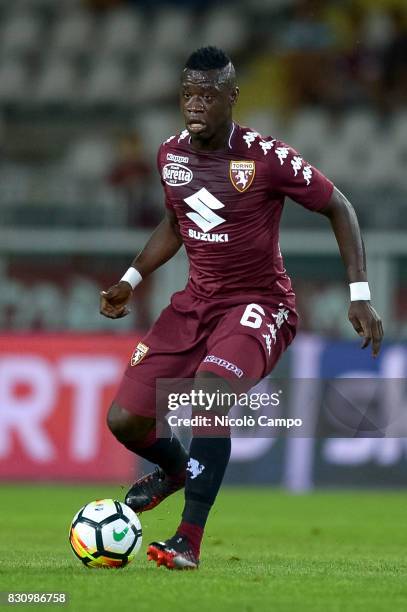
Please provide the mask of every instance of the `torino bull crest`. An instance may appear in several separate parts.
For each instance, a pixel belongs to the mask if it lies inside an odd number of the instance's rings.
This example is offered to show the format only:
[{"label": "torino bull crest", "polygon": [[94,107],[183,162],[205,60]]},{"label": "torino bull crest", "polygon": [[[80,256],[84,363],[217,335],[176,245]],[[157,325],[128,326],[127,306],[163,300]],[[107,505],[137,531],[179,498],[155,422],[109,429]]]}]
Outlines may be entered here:
[{"label": "torino bull crest", "polygon": [[131,366],[135,366],[142,361],[142,360],[146,355],[149,349],[150,348],[141,342],[139,342],[131,358]]},{"label": "torino bull crest", "polygon": [[255,174],[255,161],[230,161],[230,179],[233,185],[237,191],[242,192],[246,191],[251,185],[253,181]]}]

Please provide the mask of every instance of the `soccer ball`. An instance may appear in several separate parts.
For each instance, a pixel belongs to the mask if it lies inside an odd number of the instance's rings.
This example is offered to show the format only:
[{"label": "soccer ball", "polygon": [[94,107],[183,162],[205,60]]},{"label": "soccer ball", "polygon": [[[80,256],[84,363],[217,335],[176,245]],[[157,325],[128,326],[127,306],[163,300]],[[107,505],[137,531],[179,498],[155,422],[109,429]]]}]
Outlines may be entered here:
[{"label": "soccer ball", "polygon": [[123,567],[134,559],[140,549],[142,541],[142,530],[140,522],[137,516],[126,504],[110,499],[104,499],[91,502],[81,508],[74,517],[71,524],[69,535],[70,544],[76,556],[88,567],[100,568]]}]

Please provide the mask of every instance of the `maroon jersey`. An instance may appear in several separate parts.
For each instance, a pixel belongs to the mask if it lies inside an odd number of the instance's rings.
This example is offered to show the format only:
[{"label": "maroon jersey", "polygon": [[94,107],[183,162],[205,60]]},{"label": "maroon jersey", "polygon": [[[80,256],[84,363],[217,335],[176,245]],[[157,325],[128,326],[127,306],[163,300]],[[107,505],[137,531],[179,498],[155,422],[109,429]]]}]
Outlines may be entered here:
[{"label": "maroon jersey", "polygon": [[279,225],[285,197],[288,196],[306,208],[316,211],[322,210],[329,201],[334,185],[315,168],[307,163],[297,152],[282,142],[270,137],[263,137],[258,133],[234,123],[227,148],[221,151],[199,152],[192,147],[187,129],[162,143],[158,153],[158,167],[165,192],[165,205],[176,213],[190,265],[188,288],[199,298],[223,297],[244,293],[280,296],[293,305],[294,299],[290,280],[285,270],[279,246]]}]

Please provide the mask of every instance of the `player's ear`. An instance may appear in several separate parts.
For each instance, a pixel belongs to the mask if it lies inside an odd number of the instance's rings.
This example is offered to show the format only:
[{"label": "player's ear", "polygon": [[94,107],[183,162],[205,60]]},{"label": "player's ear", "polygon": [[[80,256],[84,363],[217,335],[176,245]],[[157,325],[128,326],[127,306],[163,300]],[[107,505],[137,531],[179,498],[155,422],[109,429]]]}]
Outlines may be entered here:
[{"label": "player's ear", "polygon": [[233,88],[230,93],[230,102],[233,107],[237,102],[239,95],[239,89],[237,86]]}]

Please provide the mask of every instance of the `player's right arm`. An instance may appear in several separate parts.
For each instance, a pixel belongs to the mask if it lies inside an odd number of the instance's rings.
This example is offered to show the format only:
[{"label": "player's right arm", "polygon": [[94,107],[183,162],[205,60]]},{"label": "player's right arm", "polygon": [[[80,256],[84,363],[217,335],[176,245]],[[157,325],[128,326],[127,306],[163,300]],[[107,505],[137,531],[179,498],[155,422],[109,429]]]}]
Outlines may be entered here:
[{"label": "player's right arm", "polygon": [[[167,208],[165,216],[161,222],[154,231],[141,252],[136,256],[131,265],[137,275],[137,272],[143,279],[174,256],[180,248],[182,244],[182,240],[176,215],[172,209]],[[127,280],[121,280],[107,290],[100,293],[100,313],[106,317],[114,319],[124,317],[129,313],[128,304],[133,291],[132,285]]]}]

